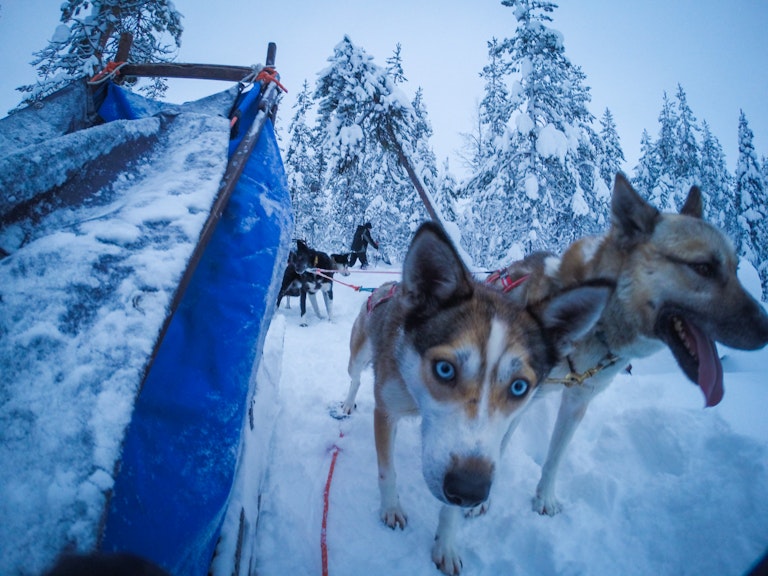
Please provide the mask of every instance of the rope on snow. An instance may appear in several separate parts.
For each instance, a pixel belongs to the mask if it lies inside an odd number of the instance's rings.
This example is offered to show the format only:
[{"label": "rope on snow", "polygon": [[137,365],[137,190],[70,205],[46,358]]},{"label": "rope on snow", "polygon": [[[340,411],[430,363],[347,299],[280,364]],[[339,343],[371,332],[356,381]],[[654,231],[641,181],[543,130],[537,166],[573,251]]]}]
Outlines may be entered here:
[{"label": "rope on snow", "polygon": [[[322,576],[328,576],[328,559],[327,536],[327,522],[329,510],[330,491],[337,458],[342,449],[335,443],[331,449],[332,456],[323,496],[323,511],[321,531],[321,547],[322,569]],[[341,430],[338,438],[343,438],[344,434]]]}]

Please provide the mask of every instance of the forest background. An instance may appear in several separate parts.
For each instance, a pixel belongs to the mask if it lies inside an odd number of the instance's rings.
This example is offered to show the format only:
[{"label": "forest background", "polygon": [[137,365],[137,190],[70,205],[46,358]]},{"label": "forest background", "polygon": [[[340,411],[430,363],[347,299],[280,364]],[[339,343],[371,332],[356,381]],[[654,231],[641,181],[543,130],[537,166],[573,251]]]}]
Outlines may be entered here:
[{"label": "forest background", "polygon": [[[437,158],[432,144],[433,132],[423,90],[407,76],[399,43],[384,62],[378,62],[348,36],[342,37],[313,82],[304,81],[290,110],[282,109],[279,127],[296,217],[296,234],[323,250],[338,252],[347,247],[356,223],[373,221],[377,236],[390,257],[400,259],[416,225],[427,216],[404,171],[396,150],[400,146],[412,161],[447,224],[453,225],[465,251],[477,268],[495,267],[537,249],[559,250],[577,237],[605,230],[612,177],[622,167],[640,192],[662,210],[676,210],[689,187],[696,183],[704,192],[707,218],[728,233],[741,256],[753,264],[760,274],[764,300],[768,289],[765,233],[767,160],[757,152],[745,112],[738,119],[738,156],[734,170],[729,172],[721,144],[706,119],[698,119],[681,84],[663,95],[657,124],[642,132],[638,161],[628,168],[610,107],[595,116],[590,109],[592,97],[585,72],[568,58],[563,36],[556,28],[558,4],[543,0],[505,0],[500,3],[513,14],[515,25],[508,36],[487,39],[487,62],[478,75],[484,92],[473,113],[476,119],[457,153],[461,166]],[[130,30],[135,35],[131,60],[173,60],[178,52],[183,30],[181,13],[167,0],[147,2],[69,0],[61,5],[61,22],[48,45],[33,56],[39,79],[20,88],[30,103],[74,78],[90,75],[113,56],[119,31]],[[162,80],[137,85],[137,89],[161,98],[169,88]]]}]

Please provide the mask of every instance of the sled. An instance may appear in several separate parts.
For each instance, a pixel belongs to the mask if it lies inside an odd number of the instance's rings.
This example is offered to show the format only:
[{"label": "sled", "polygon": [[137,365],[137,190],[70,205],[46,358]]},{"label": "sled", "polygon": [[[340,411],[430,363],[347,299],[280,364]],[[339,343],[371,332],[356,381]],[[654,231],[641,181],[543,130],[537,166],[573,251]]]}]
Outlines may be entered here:
[{"label": "sled", "polygon": [[62,552],[126,552],[140,556],[173,574],[208,574],[220,539],[241,454],[244,431],[254,426],[249,409],[293,231],[291,204],[273,125],[280,89],[271,45],[264,69],[176,64],[176,73],[153,65],[124,67],[124,74],[180,76],[238,80],[236,86],[198,101],[177,105],[144,98],[121,87],[113,73],[95,83],[78,82],[0,121],[0,425],[2,429],[0,487],[2,508],[13,511],[3,522],[4,553],[0,573],[43,573]]}]

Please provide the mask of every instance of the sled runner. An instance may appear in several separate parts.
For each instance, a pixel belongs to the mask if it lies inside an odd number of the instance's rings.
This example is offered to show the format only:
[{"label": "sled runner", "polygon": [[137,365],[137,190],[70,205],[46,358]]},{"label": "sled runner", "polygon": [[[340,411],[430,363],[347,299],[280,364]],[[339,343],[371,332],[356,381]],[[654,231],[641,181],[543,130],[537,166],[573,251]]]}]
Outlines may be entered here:
[{"label": "sled runner", "polygon": [[[131,552],[175,574],[208,574],[227,509],[250,400],[293,231],[291,205],[272,123],[281,90],[274,69],[274,44],[264,68],[180,66],[181,75],[221,79],[222,69],[240,79],[236,88],[181,106],[147,99],[123,89],[110,78],[73,84],[40,103],[0,120],[0,428],[6,431],[1,447],[0,499],[17,512],[5,522],[7,556],[0,561],[0,573],[43,572],[61,552]],[[164,70],[125,67],[130,74],[176,75]],[[41,447],[35,454],[23,449],[30,444]]]}]

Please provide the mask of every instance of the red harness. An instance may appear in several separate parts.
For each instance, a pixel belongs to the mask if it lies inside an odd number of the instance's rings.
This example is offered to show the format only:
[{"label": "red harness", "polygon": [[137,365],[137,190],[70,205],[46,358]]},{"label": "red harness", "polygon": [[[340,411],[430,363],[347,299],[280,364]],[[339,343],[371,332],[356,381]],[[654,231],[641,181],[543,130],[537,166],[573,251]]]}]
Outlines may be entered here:
[{"label": "red harness", "polygon": [[375,292],[370,295],[367,300],[367,313],[370,314],[375,308],[381,304],[386,302],[394,297],[397,287],[396,281],[382,297],[375,301],[373,301],[374,295],[375,297]]},{"label": "red harness", "polygon": [[493,284],[500,280],[502,292],[507,293],[519,286],[529,278],[530,274],[528,274],[516,279],[512,279],[509,275],[507,267],[494,272],[484,281],[489,284]]}]

